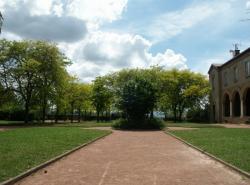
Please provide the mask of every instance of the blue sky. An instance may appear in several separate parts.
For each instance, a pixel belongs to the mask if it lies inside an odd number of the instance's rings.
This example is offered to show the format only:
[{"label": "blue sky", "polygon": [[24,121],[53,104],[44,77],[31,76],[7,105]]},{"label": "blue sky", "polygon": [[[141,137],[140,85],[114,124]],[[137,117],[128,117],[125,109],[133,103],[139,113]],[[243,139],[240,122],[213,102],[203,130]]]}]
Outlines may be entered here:
[{"label": "blue sky", "polygon": [[41,39],[56,42],[62,51],[73,61],[73,65],[68,68],[69,73],[75,74],[83,81],[90,81],[99,75],[104,75],[110,72],[119,70],[123,68],[132,68],[139,67],[147,68],[153,65],[160,65],[167,69],[175,68],[182,69],[189,69],[206,74],[211,63],[222,63],[228,60],[231,56],[228,50],[233,49],[233,43],[239,43],[242,51],[250,46],[250,21],[240,21],[243,19],[250,18],[250,1],[246,0],[163,0],[53,0],[18,0],[14,1],[2,0],[0,3],[0,9],[3,13],[5,20],[2,37],[12,40],[27,39]]},{"label": "blue sky", "polygon": [[[143,35],[147,39],[153,39],[151,34],[145,33],[145,29],[149,28],[148,24],[150,24],[164,14],[169,14],[174,13],[179,14],[188,9],[198,8],[203,6],[208,8],[212,8],[218,6],[219,8],[214,10],[210,15],[194,25],[184,29],[178,34],[169,38],[163,38],[155,43],[150,49],[151,53],[164,52],[165,48],[170,48],[179,53],[182,53],[187,59],[187,64],[189,68],[199,71],[203,73],[206,72],[207,68],[202,69],[213,61],[223,62],[227,60],[231,57],[229,50],[233,48],[233,43],[239,43],[242,50],[250,47],[250,22],[241,20],[245,19],[250,16],[247,12],[247,1],[243,0],[231,1],[207,1],[179,0],[173,1],[151,0],[137,0],[128,2],[128,7],[121,19],[103,28],[109,30],[115,29]],[[172,19],[167,19],[161,23],[164,24],[171,24]],[[189,14],[196,13],[191,11],[190,10]],[[180,17],[184,19],[186,17]]]}]

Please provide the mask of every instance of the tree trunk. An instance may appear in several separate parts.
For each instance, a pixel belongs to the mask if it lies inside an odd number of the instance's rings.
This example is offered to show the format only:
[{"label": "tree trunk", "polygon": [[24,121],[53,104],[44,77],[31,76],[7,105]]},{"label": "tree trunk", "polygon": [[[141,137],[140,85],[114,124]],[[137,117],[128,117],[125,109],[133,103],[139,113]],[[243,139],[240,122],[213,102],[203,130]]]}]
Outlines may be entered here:
[{"label": "tree trunk", "polygon": [[55,117],[55,123],[58,123],[58,116],[59,110],[57,105]]},{"label": "tree trunk", "polygon": [[176,124],[177,120],[177,113],[176,106],[173,110],[174,116],[174,121]]},{"label": "tree trunk", "polygon": [[182,117],[184,110],[184,106],[181,106],[179,109],[179,120],[182,121]]},{"label": "tree trunk", "polygon": [[84,114],[84,121],[88,120],[87,119],[87,111],[85,109]]},{"label": "tree trunk", "polygon": [[98,110],[97,113],[97,122],[101,121],[100,120],[100,116],[99,118],[100,115],[100,112]]},{"label": "tree trunk", "polygon": [[78,108],[78,123],[80,123],[81,119],[81,110],[82,109]]},{"label": "tree trunk", "polygon": [[44,98],[42,108],[42,123],[45,123],[46,115],[47,102],[46,98]]},{"label": "tree trunk", "polygon": [[74,117],[74,106],[72,102],[71,104],[71,123],[73,123]]},{"label": "tree trunk", "polygon": [[182,121],[182,111],[179,111],[178,120],[181,121]]},{"label": "tree trunk", "polygon": [[167,119],[167,113],[165,111],[164,116],[165,122]]},{"label": "tree trunk", "polygon": [[64,110],[64,121],[65,123],[67,119],[68,121],[68,115],[66,110]]},{"label": "tree trunk", "polygon": [[29,101],[26,101],[25,104],[25,123],[26,125],[29,121],[29,110],[30,106],[29,105]]},{"label": "tree trunk", "polygon": [[108,111],[106,111],[106,115],[105,118],[106,116],[106,121],[108,121],[109,120]]},{"label": "tree trunk", "polygon": [[153,119],[154,118],[153,111],[153,109],[150,113],[150,119]]}]

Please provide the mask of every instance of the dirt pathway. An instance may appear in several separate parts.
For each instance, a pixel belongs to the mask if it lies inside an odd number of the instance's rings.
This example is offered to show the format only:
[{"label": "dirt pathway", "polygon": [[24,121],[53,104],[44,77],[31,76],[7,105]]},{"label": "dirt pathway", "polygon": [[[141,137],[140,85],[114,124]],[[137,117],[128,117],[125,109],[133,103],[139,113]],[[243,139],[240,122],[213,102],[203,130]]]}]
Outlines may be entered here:
[{"label": "dirt pathway", "polygon": [[226,128],[250,128],[250,124],[219,124],[217,125],[221,125],[225,127]]},{"label": "dirt pathway", "polygon": [[114,131],[114,133],[82,149],[38,172],[16,184],[29,185],[245,185],[250,184],[250,181],[246,179],[215,161],[187,146],[170,136],[160,131],[142,132]]}]

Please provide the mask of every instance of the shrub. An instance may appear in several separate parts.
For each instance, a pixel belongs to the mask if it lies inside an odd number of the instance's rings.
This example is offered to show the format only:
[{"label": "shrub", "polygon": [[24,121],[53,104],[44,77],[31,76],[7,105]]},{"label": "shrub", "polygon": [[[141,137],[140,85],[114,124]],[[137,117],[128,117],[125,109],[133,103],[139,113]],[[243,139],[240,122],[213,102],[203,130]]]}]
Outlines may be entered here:
[{"label": "shrub", "polygon": [[121,119],[116,121],[112,127],[115,129],[123,129],[127,130],[132,129],[139,130],[143,129],[154,130],[159,130],[164,129],[165,126],[162,120],[154,118],[150,118],[152,119],[147,119],[141,122],[135,121],[129,121],[125,119]]},{"label": "shrub", "polygon": [[119,93],[119,97],[120,99],[119,103],[119,107],[123,112],[126,118],[126,119],[131,125],[136,124],[140,125],[140,124],[145,122],[148,118],[148,114],[153,110],[156,100],[156,91],[150,81],[142,77],[135,76],[134,78],[125,83],[125,85],[124,85]]},{"label": "shrub", "polygon": [[192,109],[190,109],[187,113],[187,120],[191,122],[203,122],[208,123],[209,121],[209,107],[208,104],[205,108],[205,109],[198,108]]},{"label": "shrub", "polygon": [[244,123],[249,124],[250,124],[250,119],[249,119]]}]

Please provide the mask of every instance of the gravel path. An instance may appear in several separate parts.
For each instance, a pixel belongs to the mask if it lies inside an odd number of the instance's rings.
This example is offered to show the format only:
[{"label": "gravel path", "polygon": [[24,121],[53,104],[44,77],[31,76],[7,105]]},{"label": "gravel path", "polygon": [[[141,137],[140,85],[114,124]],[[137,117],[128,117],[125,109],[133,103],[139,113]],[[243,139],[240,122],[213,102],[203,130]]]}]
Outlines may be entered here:
[{"label": "gravel path", "polygon": [[225,167],[221,164],[209,158],[203,154],[183,144],[179,141],[161,131],[135,132],[137,131],[114,131],[114,133],[84,148],[77,151],[70,155],[24,179],[16,184],[25,185],[245,185],[250,184],[249,179],[246,179],[235,172]]},{"label": "gravel path", "polygon": [[250,128],[250,124],[219,124],[217,125],[221,125],[227,128]]},{"label": "gravel path", "polygon": [[167,129],[171,131],[185,130],[196,130],[200,128],[192,128],[178,127],[168,127]]}]

